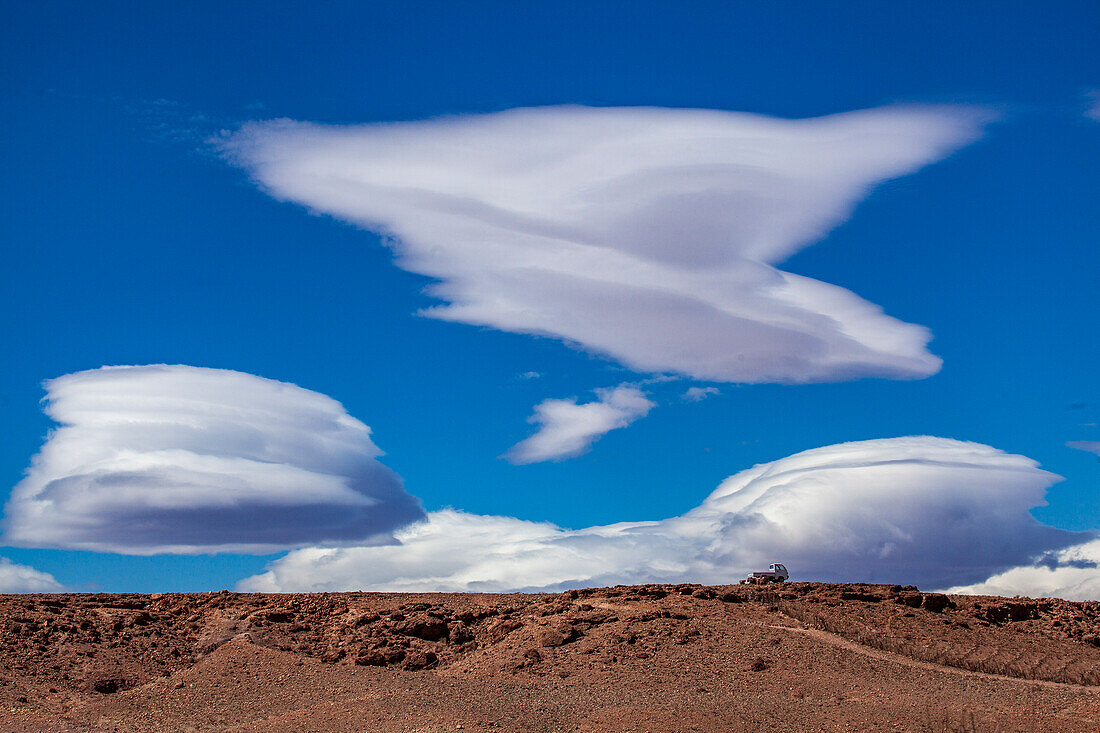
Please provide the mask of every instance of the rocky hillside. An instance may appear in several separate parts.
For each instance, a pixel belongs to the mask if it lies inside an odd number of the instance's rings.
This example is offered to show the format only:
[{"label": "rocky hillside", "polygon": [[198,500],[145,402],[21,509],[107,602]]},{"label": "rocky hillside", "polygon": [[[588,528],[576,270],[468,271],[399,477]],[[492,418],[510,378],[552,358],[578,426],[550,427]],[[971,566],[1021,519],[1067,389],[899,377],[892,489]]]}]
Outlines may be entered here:
[{"label": "rocky hillside", "polygon": [[[599,719],[612,729],[739,729],[799,727],[799,721],[843,728],[851,723],[950,730],[977,720],[1025,729],[1039,721],[1056,721],[1061,729],[1100,730],[1100,603],[939,595],[898,585],[790,583],[779,586],[645,585],[530,595],[412,594],[93,594],[0,596],[0,729],[50,730],[113,727],[123,730],[247,728],[316,706],[315,686],[338,683],[356,694],[326,698],[328,717],[298,714],[297,729],[370,729],[340,724],[373,710],[380,730],[455,730],[455,725],[510,730],[579,730]],[[302,705],[288,707],[277,686],[266,693],[263,683],[275,669],[302,686]],[[241,702],[218,714],[204,709],[229,680]],[[416,693],[415,707],[437,722],[418,728],[400,717]]]}]

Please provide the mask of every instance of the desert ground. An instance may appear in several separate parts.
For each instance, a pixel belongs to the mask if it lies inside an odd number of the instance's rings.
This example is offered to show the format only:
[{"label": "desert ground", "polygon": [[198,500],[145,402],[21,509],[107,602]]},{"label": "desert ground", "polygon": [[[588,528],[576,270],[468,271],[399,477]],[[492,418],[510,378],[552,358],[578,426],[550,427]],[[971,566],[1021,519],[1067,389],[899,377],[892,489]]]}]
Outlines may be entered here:
[{"label": "desert ground", "polygon": [[941,595],[895,585],[787,583],[769,586],[652,585],[580,590],[557,594],[244,594],[232,593],[129,595],[103,594],[0,596],[0,730],[9,731],[548,731],[756,731],[761,730],[1100,731],[1100,603]]}]

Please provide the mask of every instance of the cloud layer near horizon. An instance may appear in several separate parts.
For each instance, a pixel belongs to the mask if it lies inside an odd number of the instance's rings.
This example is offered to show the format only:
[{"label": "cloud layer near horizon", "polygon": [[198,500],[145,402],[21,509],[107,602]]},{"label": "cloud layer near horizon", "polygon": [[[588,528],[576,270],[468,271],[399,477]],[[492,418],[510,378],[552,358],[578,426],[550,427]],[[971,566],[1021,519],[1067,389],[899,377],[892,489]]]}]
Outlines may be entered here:
[{"label": "cloud layer near horizon", "polygon": [[1057,597],[1069,600],[1100,600],[1100,539],[1095,539],[1041,556],[1037,562],[1024,564],[995,575],[982,582],[950,588],[950,593],[984,595],[1046,597]]},{"label": "cloud layer near horizon", "polygon": [[512,447],[504,456],[513,463],[523,464],[574,457],[587,451],[591,444],[609,431],[625,427],[647,414],[656,404],[637,388],[626,384],[612,389],[596,389],[597,400],[579,405],[576,399],[548,399],[535,406],[534,414],[528,421],[539,426],[536,433]]},{"label": "cloud layer near horizon", "polygon": [[575,530],[507,517],[474,515],[452,510],[439,511],[395,534],[401,544],[382,547],[306,548],[275,561],[266,572],[243,580],[237,588],[252,591],[319,591],[323,590],[460,591],[546,590],[625,583],[690,581],[722,584],[775,561],[785,562],[797,579],[902,582],[937,587],[977,582],[1042,555],[1082,541],[1082,535],[1046,527],[1028,513],[1043,502],[1045,489],[1060,478],[1039,468],[1033,460],[979,444],[929,437],[911,437],[841,444],[811,450],[743,471],[727,479],[700,505],[682,516],[655,522],[632,522]]},{"label": "cloud layer near horizon", "polygon": [[246,169],[267,192],[389,236],[400,267],[438,280],[429,292],[446,303],[425,311],[432,317],[515,332],[551,335],[646,373],[673,373],[711,381],[804,383],[873,377],[920,378],[937,372],[942,361],[925,349],[931,335],[927,328],[898,321],[846,289],[776,269],[777,265],[845,220],[876,183],[913,172],[979,137],[986,113],[955,107],[887,107],[799,121],[702,109],[547,107],[406,123],[330,126],[283,120],[247,124],[218,141],[225,156]]},{"label": "cloud layer near horizon", "polygon": [[55,579],[51,574],[39,571],[32,567],[15,563],[5,557],[0,557],[0,593],[6,594],[25,593],[50,593],[63,592],[67,589]]},{"label": "cloud layer near horizon", "polygon": [[59,424],[32,462],[25,479],[16,486],[6,507],[4,542],[18,546],[65,548],[134,554],[223,552],[268,553],[316,543],[372,543],[392,541],[391,530],[425,516],[416,499],[405,492],[398,476],[376,460],[382,453],[370,440],[370,430],[330,397],[289,384],[234,371],[181,366],[104,367],[47,381],[46,413]]}]

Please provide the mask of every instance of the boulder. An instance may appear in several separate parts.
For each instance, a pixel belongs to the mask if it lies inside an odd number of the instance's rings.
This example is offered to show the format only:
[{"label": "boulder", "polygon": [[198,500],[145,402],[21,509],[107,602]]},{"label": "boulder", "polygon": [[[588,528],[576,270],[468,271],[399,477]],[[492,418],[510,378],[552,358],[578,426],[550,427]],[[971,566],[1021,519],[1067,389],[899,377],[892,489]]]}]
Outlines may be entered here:
[{"label": "boulder", "polygon": [[922,593],[916,592],[902,592],[895,598],[895,602],[902,605],[913,608],[917,608],[921,606],[923,599]]},{"label": "boulder", "polygon": [[982,617],[989,622],[997,624],[1039,618],[1039,608],[1037,602],[1006,602],[982,608]]},{"label": "boulder", "polygon": [[414,637],[428,641],[438,641],[448,635],[449,629],[448,624],[442,619],[424,614],[417,614],[403,620],[394,626],[394,631],[400,634]]},{"label": "boulder", "polygon": [[403,660],[407,653],[402,649],[381,648],[363,652],[355,660],[355,665],[366,666],[385,666],[395,664]]},{"label": "boulder", "polygon": [[413,651],[406,655],[404,663],[404,668],[410,670],[417,670],[426,669],[433,666],[437,663],[438,659],[437,655],[431,651],[421,651]]},{"label": "boulder", "polygon": [[542,629],[539,633],[539,641],[541,646],[546,647],[554,647],[561,646],[577,638],[579,635],[576,629],[570,626],[553,626]]},{"label": "boulder", "polygon": [[511,632],[523,626],[522,622],[512,619],[503,619],[492,624],[483,632],[482,639],[485,643],[492,644],[496,643],[502,640]]},{"label": "boulder", "polygon": [[922,605],[925,609],[934,613],[939,613],[953,605],[949,597],[943,594],[937,593],[925,593],[923,596]]}]

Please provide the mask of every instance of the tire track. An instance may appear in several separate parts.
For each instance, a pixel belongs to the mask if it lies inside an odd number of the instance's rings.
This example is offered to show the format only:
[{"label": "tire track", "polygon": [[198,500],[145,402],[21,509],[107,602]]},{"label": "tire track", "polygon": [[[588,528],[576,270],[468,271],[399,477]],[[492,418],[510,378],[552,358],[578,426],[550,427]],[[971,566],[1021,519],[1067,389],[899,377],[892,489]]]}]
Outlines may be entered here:
[{"label": "tire track", "polygon": [[918,660],[907,656],[857,643],[839,635],[819,629],[796,626],[765,624],[750,624],[756,626],[801,634],[825,644],[881,661],[893,662],[908,667],[992,680],[1034,685],[1050,689],[1084,691],[1100,693],[1100,686],[1079,685],[1045,680],[1028,679],[970,670]]}]

